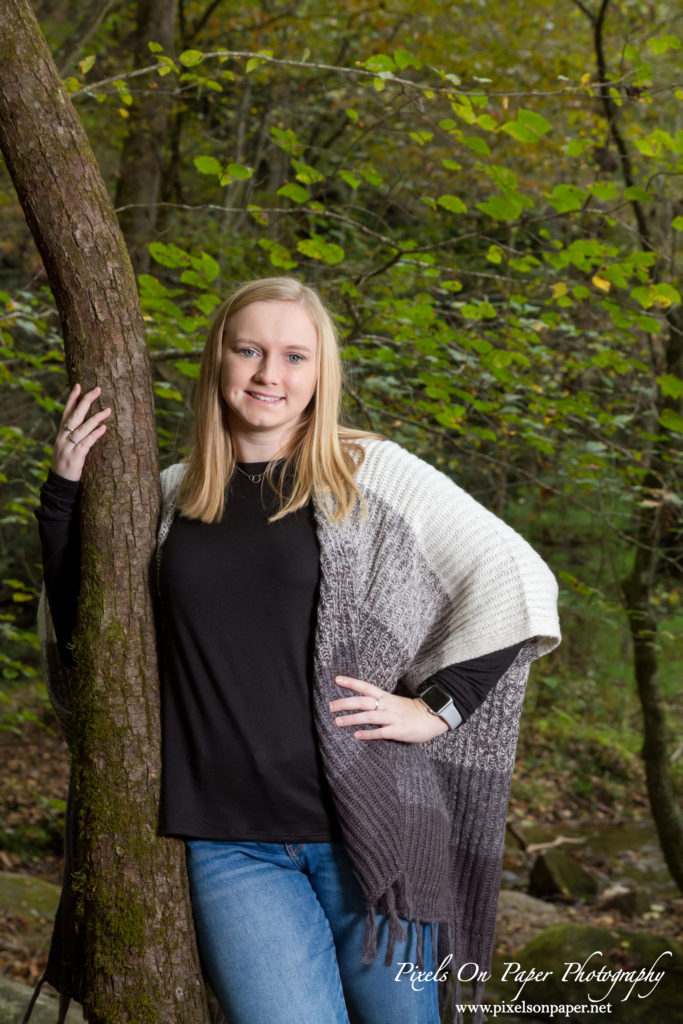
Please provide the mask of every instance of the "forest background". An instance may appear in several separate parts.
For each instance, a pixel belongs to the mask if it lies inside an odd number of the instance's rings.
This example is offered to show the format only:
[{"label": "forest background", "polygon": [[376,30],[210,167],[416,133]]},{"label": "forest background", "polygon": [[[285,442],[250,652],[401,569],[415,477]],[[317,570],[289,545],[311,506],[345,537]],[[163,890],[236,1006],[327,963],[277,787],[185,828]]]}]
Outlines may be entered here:
[{"label": "forest background", "polygon": [[[193,382],[212,309],[235,284],[248,278],[289,272],[317,285],[336,314],[343,340],[349,421],[380,431],[427,458],[526,536],[559,575],[564,643],[531,674],[510,811],[517,825],[635,821],[653,814],[672,874],[683,888],[681,814],[681,527],[682,338],[680,241],[683,237],[681,15],[676,4],[606,0],[492,4],[309,2],[238,5],[223,0],[69,3],[50,0],[33,4],[115,204],[137,275],[153,369],[162,466],[185,452]],[[36,864],[58,847],[64,798],[46,787],[43,737],[55,730],[40,673],[34,622],[42,572],[34,515],[67,389],[59,319],[8,174],[0,172],[0,316],[3,392],[0,434],[1,728],[29,739],[41,765],[4,787],[0,849],[7,867]]]}]

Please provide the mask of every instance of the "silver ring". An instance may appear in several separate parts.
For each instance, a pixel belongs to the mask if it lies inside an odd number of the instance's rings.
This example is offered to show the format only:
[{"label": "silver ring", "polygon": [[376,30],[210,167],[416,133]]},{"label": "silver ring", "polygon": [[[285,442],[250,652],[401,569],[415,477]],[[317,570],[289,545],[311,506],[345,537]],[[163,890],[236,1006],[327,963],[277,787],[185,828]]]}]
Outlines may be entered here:
[{"label": "silver ring", "polygon": [[375,706],[373,710],[376,711],[379,709],[380,705],[380,698],[376,697],[375,698]]},{"label": "silver ring", "polygon": [[68,438],[69,441],[75,446],[79,444],[79,441],[74,440],[74,439],[71,435],[71,433],[69,433]]},{"label": "silver ring", "polygon": [[63,427],[63,431],[69,434],[72,432],[73,428],[72,428],[66,424],[64,424]]}]

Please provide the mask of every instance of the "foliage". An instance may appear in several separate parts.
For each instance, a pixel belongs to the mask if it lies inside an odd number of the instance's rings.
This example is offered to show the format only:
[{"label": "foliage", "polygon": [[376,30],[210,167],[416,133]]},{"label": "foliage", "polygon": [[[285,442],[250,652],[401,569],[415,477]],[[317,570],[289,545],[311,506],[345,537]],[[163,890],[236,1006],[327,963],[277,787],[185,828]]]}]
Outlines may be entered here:
[{"label": "foliage", "polygon": [[[608,4],[602,40],[603,78],[588,4],[512,3],[497,15],[471,2],[458,7],[401,0],[389,10],[352,3],[333,11],[313,1],[276,11],[187,0],[173,54],[152,43],[147,69],[131,67],[134,7],[118,5],[86,40],[66,78],[112,190],[136,95],[153,89],[173,97],[163,170],[151,272],[139,278],[153,364],[163,462],[185,444],[192,379],[212,311],[234,282],[271,273],[294,273],[318,285],[338,316],[348,381],[347,417],[391,435],[432,460],[537,543],[560,576],[568,642],[552,663],[569,672],[599,654],[606,622],[628,649],[621,584],[639,542],[634,530],[639,509],[653,507],[663,523],[653,607],[661,623],[681,612],[680,436],[683,432],[681,372],[666,362],[682,328],[679,249],[683,219],[676,189],[683,153],[683,133],[678,127],[680,43],[669,5]],[[0,437],[4,525],[24,534],[1,547],[4,609],[9,673],[25,671],[12,645],[24,642],[40,577],[31,511],[46,468],[64,383],[57,324],[45,294],[15,285],[33,273],[33,257],[4,187],[5,265],[12,268],[1,312],[7,413]],[[46,32],[62,50],[70,37],[65,8],[57,2],[46,14]],[[671,679],[666,638],[661,636],[664,681]],[[642,488],[657,456],[658,484]]]}]

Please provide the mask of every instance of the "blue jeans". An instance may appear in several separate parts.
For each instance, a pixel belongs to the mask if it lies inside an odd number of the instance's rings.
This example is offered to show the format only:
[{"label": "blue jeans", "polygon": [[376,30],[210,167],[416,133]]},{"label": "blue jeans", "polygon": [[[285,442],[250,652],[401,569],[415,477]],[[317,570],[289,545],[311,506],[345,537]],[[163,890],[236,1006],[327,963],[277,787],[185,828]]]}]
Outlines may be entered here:
[{"label": "blue jeans", "polygon": [[[389,918],[377,914],[378,959],[369,965],[360,965],[366,914],[360,889],[343,843],[277,843],[186,840],[186,854],[192,904],[203,971],[216,995],[229,1024],[439,1024],[437,982],[412,983],[408,972],[395,981],[403,962],[416,963],[416,928],[405,924],[407,940],[396,944],[393,965],[384,967]],[[424,971],[434,971],[430,927],[423,924]]]}]

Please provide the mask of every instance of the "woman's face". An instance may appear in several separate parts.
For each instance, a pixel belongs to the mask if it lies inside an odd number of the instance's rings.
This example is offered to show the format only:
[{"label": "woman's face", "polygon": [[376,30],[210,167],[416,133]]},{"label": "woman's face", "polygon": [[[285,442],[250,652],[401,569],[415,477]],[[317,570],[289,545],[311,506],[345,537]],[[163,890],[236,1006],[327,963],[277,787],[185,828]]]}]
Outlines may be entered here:
[{"label": "woman's face", "polygon": [[258,301],[245,307],[232,317],[226,329],[221,367],[220,389],[228,410],[229,427],[238,451],[238,457],[244,461],[265,461],[279,454],[285,454],[303,414],[315,392],[317,379],[318,345],[317,330],[303,306],[295,301]]}]

